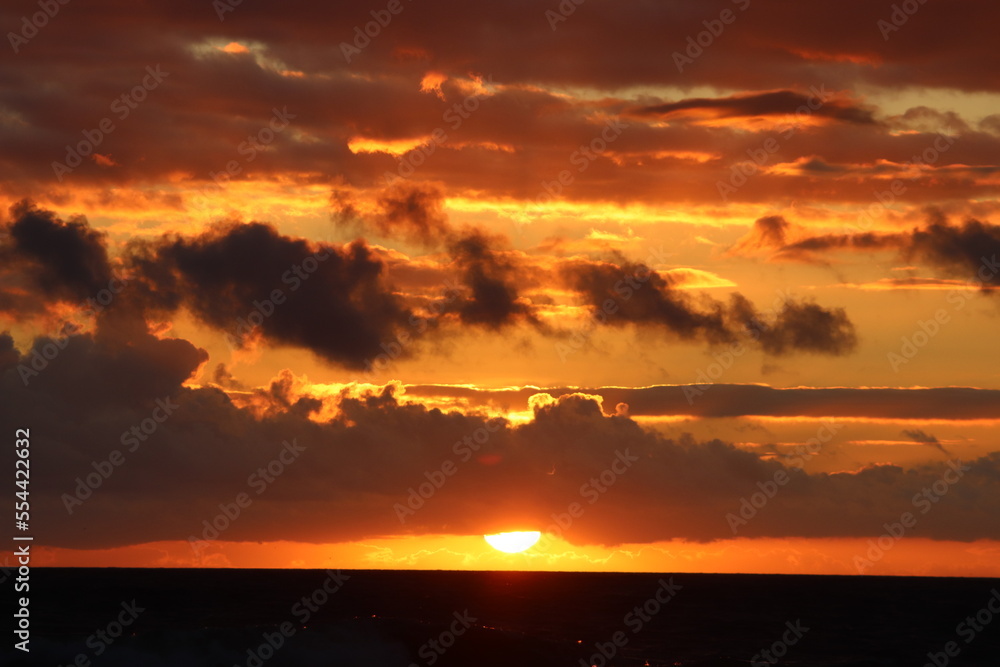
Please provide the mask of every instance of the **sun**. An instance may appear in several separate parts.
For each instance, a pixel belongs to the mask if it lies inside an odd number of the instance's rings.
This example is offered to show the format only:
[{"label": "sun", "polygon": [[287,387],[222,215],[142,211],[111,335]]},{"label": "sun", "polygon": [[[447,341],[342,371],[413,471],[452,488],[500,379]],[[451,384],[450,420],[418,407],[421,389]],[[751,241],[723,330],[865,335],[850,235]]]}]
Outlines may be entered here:
[{"label": "sun", "polygon": [[540,531],[519,531],[515,532],[507,532],[483,536],[488,544],[497,550],[508,553],[517,553],[525,551],[537,543],[541,535]]}]

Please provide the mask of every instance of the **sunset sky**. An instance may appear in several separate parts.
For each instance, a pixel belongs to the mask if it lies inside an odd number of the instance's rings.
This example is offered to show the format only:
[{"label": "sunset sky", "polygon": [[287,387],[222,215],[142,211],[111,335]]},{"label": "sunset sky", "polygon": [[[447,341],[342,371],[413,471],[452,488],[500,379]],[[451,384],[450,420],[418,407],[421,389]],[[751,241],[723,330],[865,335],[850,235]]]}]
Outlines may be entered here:
[{"label": "sunset sky", "polygon": [[[5,430],[31,430],[31,506],[37,565],[607,570],[1000,576],[1000,370],[996,353],[1000,294],[1000,56],[995,35],[1000,6],[992,2],[576,1],[315,3],[220,0],[192,3],[52,2],[49,13],[19,0],[0,8],[7,43],[0,67],[0,409]],[[546,536],[524,554],[501,554],[482,540],[485,533],[538,530]]]}]

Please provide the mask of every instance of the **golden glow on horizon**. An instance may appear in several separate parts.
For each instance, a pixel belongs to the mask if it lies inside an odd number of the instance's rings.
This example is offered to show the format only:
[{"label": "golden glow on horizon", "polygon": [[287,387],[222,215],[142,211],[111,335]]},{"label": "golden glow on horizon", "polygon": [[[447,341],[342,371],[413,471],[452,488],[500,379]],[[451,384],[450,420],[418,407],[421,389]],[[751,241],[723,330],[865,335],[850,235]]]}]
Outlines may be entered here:
[{"label": "golden glow on horizon", "polygon": [[483,536],[487,543],[495,549],[507,553],[519,553],[525,551],[533,546],[539,541],[541,534],[539,531],[514,531]]},{"label": "golden glow on horizon", "polygon": [[[721,540],[705,544],[680,540],[609,547],[570,544],[559,538],[545,539],[545,548],[530,549],[516,556],[490,548],[480,536],[429,535],[325,544],[289,542],[211,542],[205,550],[195,555],[188,540],[167,541],[96,550],[83,550],[38,546],[38,565],[56,567],[138,567],[297,568],[549,571],[686,572],[817,574],[857,574],[852,558],[870,548],[866,538],[766,538]],[[981,540],[969,543],[930,540],[909,536],[901,541],[867,572],[872,575],[923,576],[973,576],[1000,577],[1000,541]]]}]

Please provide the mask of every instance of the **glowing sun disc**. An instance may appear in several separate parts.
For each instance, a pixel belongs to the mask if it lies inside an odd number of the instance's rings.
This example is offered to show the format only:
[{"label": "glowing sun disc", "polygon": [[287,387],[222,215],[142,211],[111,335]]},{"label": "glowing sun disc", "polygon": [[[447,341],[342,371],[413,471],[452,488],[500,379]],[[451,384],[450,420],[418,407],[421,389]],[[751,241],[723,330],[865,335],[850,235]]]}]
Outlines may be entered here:
[{"label": "glowing sun disc", "polygon": [[483,536],[487,543],[494,548],[500,551],[508,553],[516,553],[524,551],[536,544],[540,538],[541,534],[539,531],[518,531],[516,532],[507,532]]}]

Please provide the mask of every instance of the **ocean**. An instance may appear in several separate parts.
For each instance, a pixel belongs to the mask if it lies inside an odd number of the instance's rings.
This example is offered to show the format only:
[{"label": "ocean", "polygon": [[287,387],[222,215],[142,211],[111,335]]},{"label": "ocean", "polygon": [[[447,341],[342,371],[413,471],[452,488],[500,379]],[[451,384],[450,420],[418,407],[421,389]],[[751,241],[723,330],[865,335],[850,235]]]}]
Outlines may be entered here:
[{"label": "ocean", "polygon": [[686,574],[624,574],[488,572],[187,569],[85,569],[39,568],[31,570],[31,654],[10,650],[6,665],[162,667],[277,667],[282,666],[409,667],[744,666],[748,665],[891,666],[1000,665],[1000,612],[1000,579]]}]

